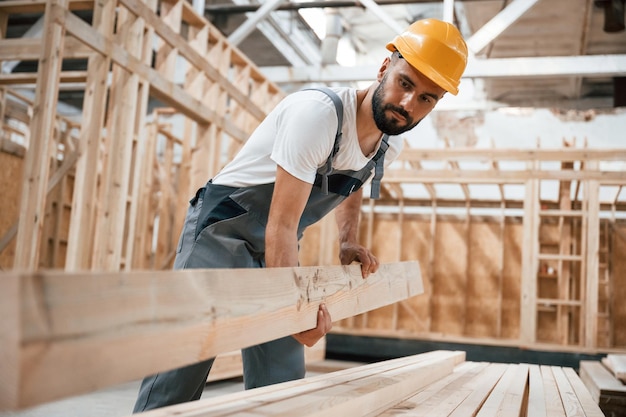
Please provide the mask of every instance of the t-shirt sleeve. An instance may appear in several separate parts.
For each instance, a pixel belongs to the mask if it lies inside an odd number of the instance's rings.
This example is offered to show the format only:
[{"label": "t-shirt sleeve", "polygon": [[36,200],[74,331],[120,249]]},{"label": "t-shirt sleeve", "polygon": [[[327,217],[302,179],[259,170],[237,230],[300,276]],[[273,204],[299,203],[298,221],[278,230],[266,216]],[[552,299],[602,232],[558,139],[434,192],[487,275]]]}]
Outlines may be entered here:
[{"label": "t-shirt sleeve", "polygon": [[295,94],[283,103],[283,107],[276,120],[276,130],[277,134],[271,154],[271,159],[289,173],[299,179],[308,183],[313,183],[317,169],[325,163],[332,150],[337,129],[337,114],[332,102],[323,92],[303,92]]}]

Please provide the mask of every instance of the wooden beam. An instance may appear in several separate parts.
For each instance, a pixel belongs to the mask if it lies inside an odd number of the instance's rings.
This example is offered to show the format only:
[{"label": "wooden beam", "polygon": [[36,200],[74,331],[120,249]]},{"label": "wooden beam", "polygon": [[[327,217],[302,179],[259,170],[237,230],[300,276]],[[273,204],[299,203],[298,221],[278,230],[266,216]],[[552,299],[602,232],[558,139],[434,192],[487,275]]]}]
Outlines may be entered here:
[{"label": "wooden beam", "polygon": [[516,171],[503,170],[496,172],[489,170],[471,170],[467,169],[456,171],[443,169],[437,170],[423,170],[387,169],[383,181],[390,183],[443,183],[466,184],[470,183],[481,184],[521,184],[531,179],[571,181],[576,180],[595,180],[607,185],[613,184],[618,185],[626,182],[626,172],[616,171],[587,170],[583,171],[565,171],[543,170],[536,168]]},{"label": "wooden beam", "polygon": [[370,416],[377,415],[394,406],[421,389],[425,388],[452,373],[455,366],[464,360],[465,353],[456,351],[436,351],[357,367],[331,373],[256,389],[159,409],[151,412],[152,417],[189,417],[196,416],[213,417],[229,415],[286,416],[319,417],[330,416]]},{"label": "wooden beam", "polygon": [[[537,318],[537,308],[536,304],[537,296],[537,280],[539,219],[538,215],[539,207],[539,182],[536,180],[530,180],[526,182],[525,193],[523,223],[522,262],[520,297],[520,333],[519,337],[520,341],[523,345],[533,344],[536,340]],[[529,168],[537,164],[537,162],[529,163]]]},{"label": "wooden beam", "polygon": [[606,358],[603,358],[602,362],[614,375],[614,376],[622,381],[626,381],[626,354],[608,354]]},{"label": "wooden beam", "polygon": [[[10,38],[0,40],[0,61],[11,60],[37,60],[40,56],[43,44],[41,38]],[[63,59],[75,59],[88,58],[94,54],[93,50],[87,47],[82,43],[73,37],[66,37],[63,53]]]},{"label": "wooden beam", "polygon": [[[0,3],[0,12],[9,14],[32,13],[44,13],[48,0],[5,0]],[[69,10],[92,10],[94,5],[94,0],[69,0]]]},{"label": "wooden beam", "polygon": [[[600,226],[599,213],[600,209],[599,200],[599,195],[600,185],[598,181],[591,180],[586,182],[585,187],[585,204],[587,211],[587,216],[586,229],[582,232],[586,234],[585,261],[585,298],[584,318],[585,326],[585,336],[584,343],[586,347],[597,347],[597,329],[598,301],[599,295],[598,291],[599,259],[599,236]],[[587,167],[591,169],[595,169],[599,166],[597,161],[591,161]]]},{"label": "wooden beam", "polygon": [[578,148],[552,149],[508,149],[500,148],[496,149],[488,148],[484,149],[478,148],[425,149],[409,148],[404,148],[399,157],[400,161],[453,160],[467,160],[488,162],[493,161],[523,161],[527,160],[548,161],[560,161],[564,162],[584,160],[623,161],[626,157],[626,150],[622,149],[582,149]]},{"label": "wooden beam", "polygon": [[326,304],[334,320],[339,320],[399,301],[424,292],[417,261],[381,265],[379,271],[364,280],[358,265],[347,266],[253,269],[218,269],[157,272],[153,271],[106,273],[64,273],[55,271],[36,273],[8,273],[0,282],[0,304],[4,310],[18,302],[3,318],[3,342],[0,346],[0,357],[15,358],[8,373],[3,371],[2,378],[11,378],[0,385],[0,409],[24,407],[130,380],[210,358],[222,353],[314,328],[319,304]]}]

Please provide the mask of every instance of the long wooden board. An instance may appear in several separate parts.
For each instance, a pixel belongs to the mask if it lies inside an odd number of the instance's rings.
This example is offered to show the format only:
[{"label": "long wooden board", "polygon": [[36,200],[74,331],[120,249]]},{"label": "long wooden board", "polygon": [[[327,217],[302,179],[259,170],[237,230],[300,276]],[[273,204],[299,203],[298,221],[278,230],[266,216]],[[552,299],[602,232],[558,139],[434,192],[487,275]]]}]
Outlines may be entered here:
[{"label": "long wooden board", "polygon": [[604,358],[602,359],[602,363],[611,371],[616,378],[626,383],[626,354],[609,354]]},{"label": "long wooden board", "polygon": [[0,281],[0,304],[3,314],[0,337],[0,357],[3,369],[0,373],[0,409],[24,407],[130,380],[213,357],[219,354],[296,333],[315,327],[318,305],[325,302],[333,320],[339,320],[405,299],[424,292],[418,262],[382,264],[379,271],[363,280],[358,265],[343,266],[257,269],[221,269],[111,273],[68,273],[58,272],[8,273]]},{"label": "long wooden board", "polygon": [[328,374],[222,396],[154,410],[145,413],[146,417],[189,417],[246,416],[250,417],[289,416],[314,417],[337,416],[374,416],[399,403],[415,392],[430,385],[451,374],[456,366],[464,361],[466,353],[458,351],[435,351],[426,353],[335,372]]}]

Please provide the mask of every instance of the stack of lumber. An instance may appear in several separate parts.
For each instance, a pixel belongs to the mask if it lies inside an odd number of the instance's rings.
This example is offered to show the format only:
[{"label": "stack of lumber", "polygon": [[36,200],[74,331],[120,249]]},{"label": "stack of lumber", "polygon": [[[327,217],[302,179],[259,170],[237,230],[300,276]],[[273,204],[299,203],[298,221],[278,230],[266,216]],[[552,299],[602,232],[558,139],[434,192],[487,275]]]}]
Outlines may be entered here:
[{"label": "stack of lumber", "polygon": [[457,417],[478,416],[578,416],[599,417],[604,415],[574,370],[570,368],[521,364],[501,364],[465,361],[465,353],[457,351],[434,351],[426,353],[342,370],[305,379],[164,408],[143,413],[146,417],[279,416],[351,416],[453,416]]},{"label": "stack of lumber", "polygon": [[[620,374],[623,381],[624,377],[624,368],[619,366],[624,362],[625,355],[609,355],[601,361],[580,361],[580,377],[596,402],[607,417],[626,417],[626,385],[616,376]],[[602,364],[609,364],[609,367]],[[615,373],[612,369],[616,369]]]}]

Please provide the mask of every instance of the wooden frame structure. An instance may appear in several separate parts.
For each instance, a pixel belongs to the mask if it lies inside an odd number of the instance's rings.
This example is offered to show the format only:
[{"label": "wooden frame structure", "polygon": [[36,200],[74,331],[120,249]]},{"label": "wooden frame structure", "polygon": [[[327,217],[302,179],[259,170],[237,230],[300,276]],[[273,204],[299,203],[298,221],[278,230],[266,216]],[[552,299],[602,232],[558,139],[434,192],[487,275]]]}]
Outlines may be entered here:
[{"label": "wooden frame structure", "polygon": [[[156,15],[157,1],[122,0],[102,3],[98,2],[61,0],[57,1],[12,1],[0,3],[0,20],[5,31],[9,14],[40,13],[45,18],[43,43],[25,39],[0,39],[1,59],[39,60],[37,79],[0,75],[1,83],[37,83],[28,136],[33,138],[26,152],[14,268],[29,269],[50,266],[41,264],[40,248],[48,187],[55,168],[41,162],[60,150],[58,146],[46,138],[53,138],[58,118],[56,104],[61,83],[83,81],[85,97],[79,135],[62,159],[75,162],[73,193],[64,267],[69,270],[113,270],[146,267],[146,260],[140,256],[150,250],[135,244],[152,245],[151,232],[164,236],[181,224],[186,200],[226,161],[283,94],[278,88],[262,76],[256,67],[236,49],[229,46],[222,35],[183,0],[161,1]],[[164,112],[148,113],[148,105],[156,100],[171,107],[169,115],[182,119],[183,139],[177,139],[161,125]],[[86,59],[88,68],[86,74],[64,73],[61,69],[62,59]],[[165,240],[159,239],[161,247],[156,262],[172,259],[177,238]],[[91,26],[72,12],[93,8]],[[157,212],[146,213],[157,193],[159,201]],[[184,81],[178,82],[176,68],[185,69]],[[158,141],[164,138],[163,157],[159,156]],[[153,172],[156,163],[161,173],[156,184]],[[151,228],[156,222],[161,227],[158,231]],[[137,230],[137,226],[150,227],[145,230]]]},{"label": "wooden frame structure", "polygon": [[[378,202],[370,201],[361,230],[363,238],[384,261],[408,259],[421,259],[427,296],[344,321],[340,331],[352,334],[442,340],[582,351],[623,350],[626,346],[626,334],[618,322],[626,318],[617,301],[626,266],[620,259],[618,248],[624,247],[625,225],[615,214],[626,212],[626,199],[622,196],[626,175],[619,164],[626,159],[626,149],[608,149],[568,148],[565,143],[563,149],[405,149],[395,167],[387,170],[383,184],[386,198]],[[445,185],[458,188],[459,200],[438,198],[436,188]],[[471,195],[470,190],[487,184],[495,190],[495,197],[481,199]],[[406,196],[415,185],[423,186],[429,196],[421,199]],[[458,256],[452,259],[446,256],[446,245],[452,245]],[[545,188],[552,188],[555,199],[546,198]],[[511,186],[517,187],[517,199],[506,188]],[[600,201],[601,191],[611,199]],[[511,296],[511,285],[519,286]],[[332,262],[331,258],[322,258],[320,262]]]}]

